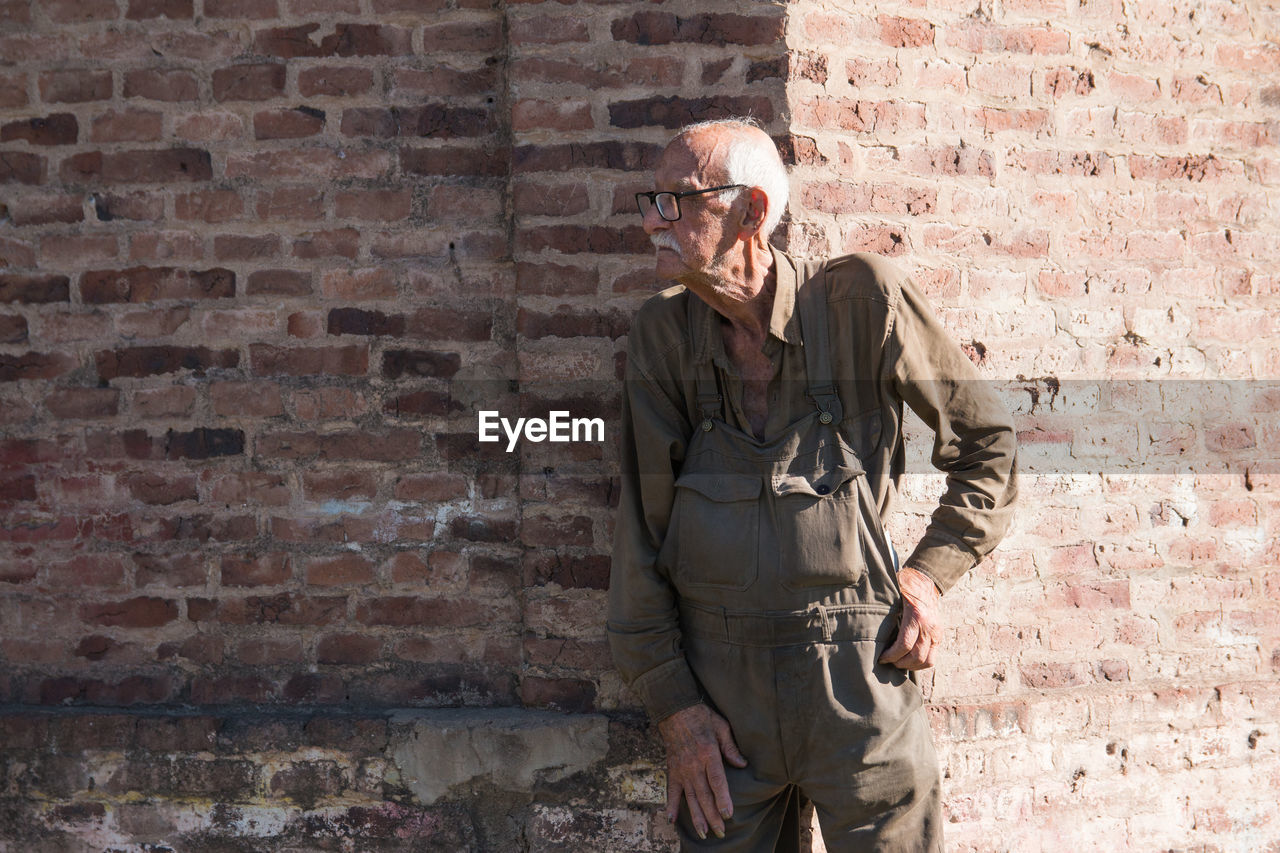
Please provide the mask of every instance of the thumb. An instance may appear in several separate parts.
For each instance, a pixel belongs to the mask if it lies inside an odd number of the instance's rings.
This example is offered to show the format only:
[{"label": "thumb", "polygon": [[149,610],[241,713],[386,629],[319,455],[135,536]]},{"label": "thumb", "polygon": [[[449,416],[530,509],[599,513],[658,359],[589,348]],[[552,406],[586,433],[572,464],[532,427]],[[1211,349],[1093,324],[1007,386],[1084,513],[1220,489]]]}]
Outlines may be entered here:
[{"label": "thumb", "polygon": [[747,759],[742,755],[733,738],[731,728],[726,720],[722,717],[716,717],[713,722],[713,727],[718,744],[723,755],[733,765],[740,768],[747,766]]},{"label": "thumb", "polygon": [[915,644],[919,635],[919,626],[918,621],[913,614],[903,619],[899,626],[898,637],[891,647],[884,652],[879,659],[879,663],[892,663],[903,657]]}]

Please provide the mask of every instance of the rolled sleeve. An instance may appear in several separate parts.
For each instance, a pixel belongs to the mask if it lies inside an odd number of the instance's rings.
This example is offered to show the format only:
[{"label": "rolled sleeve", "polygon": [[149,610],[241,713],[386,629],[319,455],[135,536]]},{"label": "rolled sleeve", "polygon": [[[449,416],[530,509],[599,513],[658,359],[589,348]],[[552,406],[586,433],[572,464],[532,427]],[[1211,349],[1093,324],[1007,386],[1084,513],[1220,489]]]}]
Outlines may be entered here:
[{"label": "rolled sleeve", "polygon": [[946,488],[922,538],[904,564],[929,576],[944,593],[996,546],[1012,522],[1016,492],[1016,435],[1010,415],[991,387],[939,323],[924,298],[911,281],[904,277],[899,281],[899,293],[887,347],[889,356],[886,360],[896,392],[935,434],[931,462],[946,474]]},{"label": "rolled sleeve", "polygon": [[667,395],[631,359],[624,385],[621,440],[622,490],[615,528],[610,587],[607,632],[615,665],[625,682],[634,690],[655,722],[701,701],[701,690],[683,654],[675,590],[657,560],[669,521],[674,494],[674,481],[687,444],[688,424]]}]

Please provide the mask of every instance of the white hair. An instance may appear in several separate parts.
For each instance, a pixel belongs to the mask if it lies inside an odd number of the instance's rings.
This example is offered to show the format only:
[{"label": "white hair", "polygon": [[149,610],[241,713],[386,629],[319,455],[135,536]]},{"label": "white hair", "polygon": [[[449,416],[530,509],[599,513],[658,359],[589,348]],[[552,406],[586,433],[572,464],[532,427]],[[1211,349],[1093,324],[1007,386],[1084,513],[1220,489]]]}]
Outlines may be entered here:
[{"label": "white hair", "polygon": [[[790,188],[786,169],[775,145],[765,145],[756,137],[739,132],[731,137],[724,163],[727,183],[744,185],[745,189],[727,190],[719,195],[722,200],[731,202],[747,189],[760,188],[768,200],[768,210],[760,232],[768,239],[780,222],[787,206]],[[710,120],[689,125],[681,129],[678,135],[712,129],[741,130],[748,128],[762,129],[754,119],[748,117]]]}]

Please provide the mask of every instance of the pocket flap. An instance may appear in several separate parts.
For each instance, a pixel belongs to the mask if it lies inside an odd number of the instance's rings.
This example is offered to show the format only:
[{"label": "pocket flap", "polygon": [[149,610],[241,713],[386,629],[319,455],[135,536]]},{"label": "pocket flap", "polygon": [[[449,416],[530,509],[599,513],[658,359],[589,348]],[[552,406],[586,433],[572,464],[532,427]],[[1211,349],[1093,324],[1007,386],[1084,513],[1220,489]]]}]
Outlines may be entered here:
[{"label": "pocket flap", "polygon": [[793,474],[781,474],[774,477],[774,491],[779,496],[802,494],[817,497],[823,497],[837,494],[844,485],[864,472],[861,469],[847,466],[840,466],[830,470],[820,476],[808,476]]},{"label": "pocket flap", "polygon": [[762,488],[761,479],[755,476],[730,473],[721,474],[697,472],[692,472],[681,475],[675,482],[675,486],[691,489],[711,500],[721,502],[751,500],[758,498]]}]

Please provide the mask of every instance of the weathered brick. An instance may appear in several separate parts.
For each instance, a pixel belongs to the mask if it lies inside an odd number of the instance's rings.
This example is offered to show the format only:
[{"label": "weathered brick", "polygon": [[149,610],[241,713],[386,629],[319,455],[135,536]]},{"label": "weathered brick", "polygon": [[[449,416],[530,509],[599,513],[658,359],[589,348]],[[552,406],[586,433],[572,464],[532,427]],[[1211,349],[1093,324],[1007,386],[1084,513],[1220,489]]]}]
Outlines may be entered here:
[{"label": "weathered brick", "polygon": [[184,370],[191,370],[199,374],[208,369],[221,368],[233,368],[239,365],[239,352],[235,350],[212,350],[201,347],[156,346],[152,347],[139,347],[96,353],[95,360],[99,377],[105,380],[128,376],[138,377],[172,373]]},{"label": "weathered brick", "polygon": [[752,16],[733,14],[697,14],[681,18],[669,12],[636,12],[629,17],[616,19],[612,24],[612,35],[615,40],[644,45],[661,45],[673,43],[691,43],[721,45],[731,44],[749,46],[778,44],[782,41],[784,20],[781,16]]},{"label": "weathered brick", "polygon": [[325,111],[309,107],[299,107],[295,109],[263,111],[255,113],[253,120],[255,139],[300,138],[315,135],[323,131],[325,120]]},{"label": "weathered brick", "polygon": [[143,628],[164,625],[176,619],[178,615],[177,603],[172,600],[154,597],[137,597],[114,602],[92,603],[82,604],[79,610],[80,618],[87,623],[109,627]]},{"label": "weathered brick", "polygon": [[39,184],[43,182],[47,164],[46,159],[39,154],[20,152],[7,152],[4,158],[0,158],[0,183]]},{"label": "weathered brick", "polygon": [[108,99],[112,97],[113,80],[111,71],[71,70],[42,72],[38,78],[38,87],[42,101],[46,103],[81,103]]},{"label": "weathered brick", "polygon": [[283,95],[286,79],[286,66],[279,63],[262,63],[241,65],[214,70],[212,77],[213,96],[216,101],[262,101]]},{"label": "weathered brick", "polygon": [[173,20],[189,20],[193,18],[193,0],[129,0],[125,18],[132,20],[149,20],[159,18],[167,18]]},{"label": "weathered brick", "polygon": [[2,273],[0,277],[0,302],[38,304],[69,301],[69,280],[66,276],[56,275],[16,274]]},{"label": "weathered brick", "polygon": [[76,144],[79,128],[75,115],[67,113],[55,113],[43,117],[7,122],[0,126],[0,141],[7,142],[22,139],[32,145],[49,146]]},{"label": "weathered brick", "polygon": [[610,105],[609,110],[611,125],[622,128],[634,128],[648,126],[659,126],[673,129],[698,121],[744,115],[750,115],[765,123],[774,119],[773,104],[771,98],[760,96],[725,97],[721,96],[690,99],[672,96],[618,102]]}]

